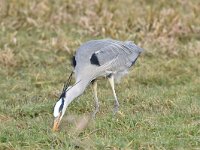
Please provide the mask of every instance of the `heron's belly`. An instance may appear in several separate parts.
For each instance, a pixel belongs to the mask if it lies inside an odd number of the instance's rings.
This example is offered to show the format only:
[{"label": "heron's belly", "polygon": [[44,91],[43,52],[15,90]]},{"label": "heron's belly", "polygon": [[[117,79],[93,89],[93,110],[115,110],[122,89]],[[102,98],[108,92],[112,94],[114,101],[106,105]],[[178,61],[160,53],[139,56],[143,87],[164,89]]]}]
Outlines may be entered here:
[{"label": "heron's belly", "polygon": [[77,65],[74,71],[75,73],[75,77],[76,81],[80,81],[81,80],[86,79],[91,81],[95,79],[101,79],[107,77],[111,76],[109,75],[114,75],[114,79],[117,81],[120,81],[121,78],[128,73],[128,70],[127,69],[119,70],[111,68],[106,70],[101,70],[100,71],[99,66],[89,64],[89,63],[88,61],[88,65],[84,65],[84,66],[80,64],[77,64]]}]

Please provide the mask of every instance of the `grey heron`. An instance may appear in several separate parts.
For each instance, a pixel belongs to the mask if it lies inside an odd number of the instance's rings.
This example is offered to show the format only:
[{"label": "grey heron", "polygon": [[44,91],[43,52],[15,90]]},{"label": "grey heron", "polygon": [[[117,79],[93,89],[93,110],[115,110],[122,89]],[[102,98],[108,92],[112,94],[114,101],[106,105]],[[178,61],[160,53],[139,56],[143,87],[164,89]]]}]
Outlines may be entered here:
[{"label": "grey heron", "polygon": [[[74,57],[73,58],[73,65],[74,69],[72,73],[76,74],[75,75],[75,84],[69,87],[69,83],[65,86],[64,86],[62,94],[57,102],[54,107],[54,122],[53,129],[54,131],[58,130],[59,125],[62,118],[68,106],[72,101],[83,93],[86,88],[90,83],[92,84],[95,102],[95,110],[93,113],[93,117],[99,110],[99,101],[97,95],[97,83],[96,79],[100,77],[107,77],[111,86],[114,97],[114,113],[118,112],[119,104],[115,91],[114,82],[116,80],[118,80],[127,73],[130,67],[134,65],[138,57],[143,50],[143,49],[139,47],[131,41],[120,41],[109,39],[103,39],[101,40],[92,40],[87,42],[83,44],[78,48]],[[71,73],[69,80],[70,81],[72,75]]]}]

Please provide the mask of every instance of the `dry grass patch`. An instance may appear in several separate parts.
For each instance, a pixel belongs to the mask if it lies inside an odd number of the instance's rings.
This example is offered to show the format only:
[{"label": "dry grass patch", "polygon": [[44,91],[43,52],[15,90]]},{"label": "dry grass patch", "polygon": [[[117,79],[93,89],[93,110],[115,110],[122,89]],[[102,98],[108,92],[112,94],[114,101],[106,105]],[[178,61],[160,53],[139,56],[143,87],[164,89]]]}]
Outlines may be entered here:
[{"label": "dry grass patch", "polygon": [[16,62],[15,56],[13,50],[7,47],[8,48],[3,49],[5,50],[0,50],[0,64],[7,67],[12,67],[17,65],[17,60]]}]

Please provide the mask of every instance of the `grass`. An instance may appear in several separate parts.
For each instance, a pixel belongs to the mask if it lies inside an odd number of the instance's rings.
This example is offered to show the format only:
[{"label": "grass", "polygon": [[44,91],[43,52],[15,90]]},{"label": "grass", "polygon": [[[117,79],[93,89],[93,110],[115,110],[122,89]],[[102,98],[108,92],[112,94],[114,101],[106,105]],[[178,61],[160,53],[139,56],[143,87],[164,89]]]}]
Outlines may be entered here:
[{"label": "grass", "polygon": [[[1,0],[0,5],[0,118],[0,149],[8,149],[13,150],[26,149],[128,149],[199,149],[200,145],[200,58],[200,25],[199,10],[200,4],[197,0],[185,1],[167,1],[163,0],[158,2],[141,0],[134,2],[129,0],[121,1],[93,1],[83,0],[75,2],[68,0],[49,1]],[[53,107],[61,91],[62,86],[72,69],[70,65],[70,58],[82,43],[91,39],[99,39],[108,37],[121,40],[132,40],[145,49],[135,66],[116,88],[120,103],[120,111],[114,118],[112,114],[113,102],[113,96],[108,82],[103,80],[99,84],[100,111],[95,120],[90,120],[89,116],[94,106],[93,96],[89,86],[84,94],[71,103],[61,125],[61,131],[56,133],[51,132],[53,117]]]}]

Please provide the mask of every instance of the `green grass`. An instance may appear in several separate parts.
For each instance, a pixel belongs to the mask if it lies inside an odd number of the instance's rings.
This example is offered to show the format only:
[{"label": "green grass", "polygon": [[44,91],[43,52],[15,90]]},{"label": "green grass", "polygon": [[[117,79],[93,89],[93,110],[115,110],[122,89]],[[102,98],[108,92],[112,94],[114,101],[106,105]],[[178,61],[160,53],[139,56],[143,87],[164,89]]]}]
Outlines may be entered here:
[{"label": "green grass", "polygon": [[[2,0],[0,7],[0,149],[21,149],[114,149],[189,149],[200,149],[200,35],[200,19],[198,14],[199,2],[194,0],[185,2],[179,1],[148,1],[140,0],[134,3],[130,0],[120,1],[98,1],[92,2],[88,0],[73,2],[69,0],[45,1],[28,1],[22,0],[16,1],[12,0],[8,1]],[[61,130],[55,134],[51,130],[53,119],[53,107],[61,91],[63,84],[72,70],[70,58],[78,47],[84,42],[91,39],[100,39],[109,37],[121,40],[133,40],[146,50],[138,60],[136,64],[126,77],[117,85],[116,89],[120,104],[120,111],[116,116],[112,115],[114,100],[109,83],[105,80],[99,81],[98,91],[100,102],[100,111],[94,121],[88,118],[94,107],[93,95],[89,86],[83,95],[72,102],[68,108],[61,125]]]}]

